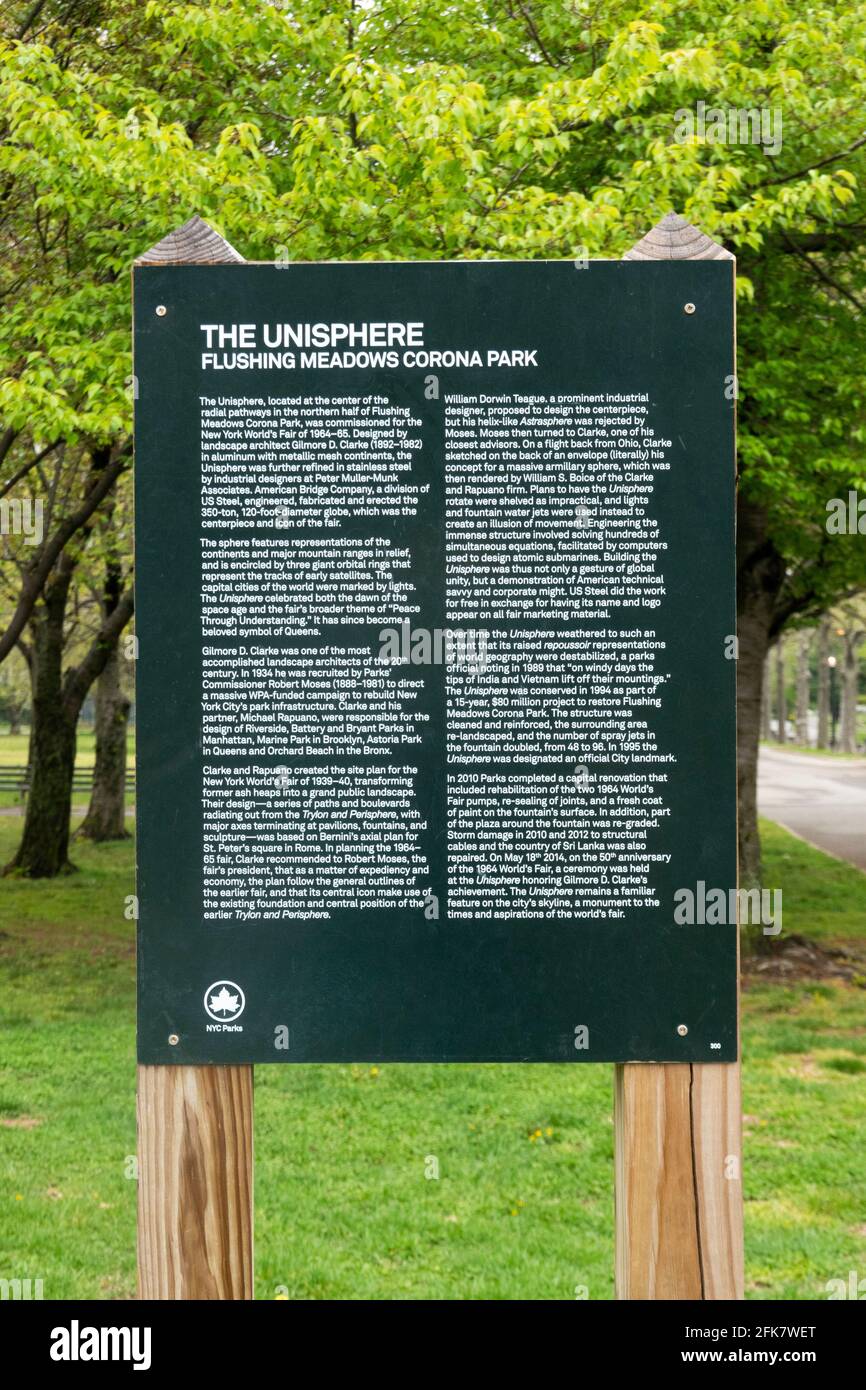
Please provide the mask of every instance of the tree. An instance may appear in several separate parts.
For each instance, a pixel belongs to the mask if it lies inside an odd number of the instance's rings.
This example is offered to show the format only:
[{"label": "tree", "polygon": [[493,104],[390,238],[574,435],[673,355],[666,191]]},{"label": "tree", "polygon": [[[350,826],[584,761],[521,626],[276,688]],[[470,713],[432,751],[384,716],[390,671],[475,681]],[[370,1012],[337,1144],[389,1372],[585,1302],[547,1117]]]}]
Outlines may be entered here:
[{"label": "tree", "polygon": [[33,683],[33,724],[31,738],[31,778],[21,845],[3,872],[36,878],[49,877],[74,869],[68,857],[74,761],[77,723],[85,695],[103,667],[133,609],[131,594],[127,593],[101,627],[82,660],[64,672],[62,664],[64,620],[74,562],[65,554],[38,603],[32,621]]},{"label": "tree", "polygon": [[96,686],[96,749],[91,796],[86,816],[76,831],[76,836],[102,842],[128,838],[129,833],[126,829],[126,788],[127,728],[131,701],[123,688],[121,653],[117,639],[113,644]]},{"label": "tree", "polygon": [[841,722],[840,748],[843,752],[852,753],[857,752],[857,714],[859,671],[858,652],[866,636],[866,630],[856,628],[845,632],[844,640],[844,660],[842,676]]},{"label": "tree", "polygon": [[772,693],[771,658],[771,654],[769,651],[765,659],[762,684],[761,707],[761,730],[760,739],[769,742],[772,738],[771,715]]},{"label": "tree", "polygon": [[[131,701],[125,688],[124,673],[125,662],[120,650],[120,631],[112,643],[96,685],[95,756],[92,792],[87,813],[75,835],[101,842],[127,838],[125,794],[126,790],[127,728]],[[125,582],[123,562],[113,511],[105,519],[108,547],[105,557],[102,589],[98,596],[99,612],[104,623],[114,614],[123,599]]]},{"label": "tree", "polygon": [[798,635],[796,677],[796,742],[804,747],[808,747],[810,742],[809,722],[810,680],[809,660],[812,642],[812,633],[802,629]]},{"label": "tree", "polygon": [[776,739],[778,743],[783,744],[787,741],[787,701],[785,659],[785,645],[784,636],[780,633],[775,646],[776,668]]},{"label": "tree", "polygon": [[[86,649],[95,636],[92,631],[83,647],[80,638],[80,609],[74,582],[100,560],[98,543],[108,526],[97,525],[98,513],[92,507],[84,524],[80,525],[53,562],[28,608],[27,635],[19,635],[16,648],[26,656],[31,685],[30,782],[22,842],[8,869],[36,877],[47,876],[71,867],[68,862],[68,809],[64,818],[60,807],[70,808],[78,715],[91,684],[101,673],[132,610],[131,588],[118,595],[118,628],[104,624],[91,652]],[[35,562],[30,556],[43,550],[59,515],[68,516],[81,512],[73,493],[86,463],[84,493],[89,499],[101,475],[112,467],[114,450],[109,446],[97,447],[91,444],[54,451],[49,461],[35,469],[29,483],[44,535],[40,542],[38,531],[6,538],[3,578],[10,605],[18,615]],[[70,593],[77,597],[70,613]]]},{"label": "tree", "polygon": [[[197,211],[252,259],[526,257],[620,256],[672,208],[738,254],[740,322],[738,551],[740,858],[744,884],[760,874],[755,792],[763,670],[768,647],[791,622],[805,622],[866,583],[866,559],[856,537],[827,534],[826,503],[864,485],[862,397],[866,140],[861,117],[866,16],[857,0],[822,5],[800,0],[733,8],[724,0],[623,0],[603,8],[581,0],[567,6],[458,0],[444,8],[427,0],[298,0],[290,6],[250,0],[151,0],[150,4],[21,5],[7,25],[0,90],[0,178],[7,190],[1,291],[12,308],[0,325],[0,428],[25,432],[33,446],[59,438],[119,446],[129,429],[126,268],[131,258]],[[782,115],[782,145],[736,123],[736,142],[694,124],[699,101],[718,109]]]},{"label": "tree", "polygon": [[0,669],[0,718],[9,721],[9,735],[19,735],[29,705],[30,691],[29,675],[26,654],[19,645],[19,649]]},{"label": "tree", "polygon": [[820,623],[818,631],[817,662],[817,709],[818,721],[816,745],[819,750],[829,747],[830,714],[829,619],[825,616]]},{"label": "tree", "polygon": [[82,632],[75,583],[86,563],[95,559],[87,550],[93,539],[95,519],[74,546],[66,546],[44,585],[30,618],[28,647],[31,684],[30,782],[21,844],[4,872],[40,878],[72,870],[68,854],[77,725],[83,702],[92,685],[116,653],[118,639],[133,610],[133,595],[122,568],[117,569],[117,591],[110,606],[98,606],[95,630]]},{"label": "tree", "polygon": [[866,603],[860,598],[839,605],[830,616],[831,630],[837,639],[842,655],[841,663],[840,722],[839,745],[842,752],[857,753],[857,727],[860,680],[860,651],[866,641]]}]

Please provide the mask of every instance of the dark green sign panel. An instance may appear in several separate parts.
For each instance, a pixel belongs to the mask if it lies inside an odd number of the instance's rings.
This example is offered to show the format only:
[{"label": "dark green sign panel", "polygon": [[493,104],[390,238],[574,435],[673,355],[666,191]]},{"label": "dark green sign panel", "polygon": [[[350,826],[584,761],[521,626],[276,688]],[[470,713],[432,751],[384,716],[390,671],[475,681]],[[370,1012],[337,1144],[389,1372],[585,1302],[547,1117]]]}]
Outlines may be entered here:
[{"label": "dark green sign panel", "polygon": [[736,1057],[735,665],[732,263],[518,263],[148,266],[135,270],[137,491],[139,1054],[148,1063],[385,1060],[484,1061],[729,1061]]}]

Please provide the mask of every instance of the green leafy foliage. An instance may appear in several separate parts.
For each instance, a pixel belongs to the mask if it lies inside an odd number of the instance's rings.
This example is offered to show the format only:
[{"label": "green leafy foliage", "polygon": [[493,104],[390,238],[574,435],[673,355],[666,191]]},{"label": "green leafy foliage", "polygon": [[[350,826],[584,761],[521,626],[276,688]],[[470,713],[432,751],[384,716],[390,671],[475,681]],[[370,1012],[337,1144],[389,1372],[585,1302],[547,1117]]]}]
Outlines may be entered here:
[{"label": "green leafy foliage", "polygon": [[[134,257],[196,211],[251,259],[270,259],[620,256],[667,211],[674,208],[739,255],[741,482],[746,495],[766,510],[769,535],[790,563],[790,591],[801,607],[831,599],[866,579],[862,544],[826,540],[825,500],[864,483],[863,444],[864,140],[862,133],[866,20],[861,4],[771,0],[733,8],[724,0],[623,0],[603,6],[418,0],[335,1],[153,0],[143,5],[108,0],[88,7],[47,4],[19,41],[22,13],[3,21],[7,37],[0,47],[0,176],[4,254],[0,275],[0,425],[25,430],[35,442],[56,437],[108,442],[129,430],[131,410],[127,268]],[[711,108],[759,111],[782,121],[782,148],[683,133],[683,117],[701,101]]]}]

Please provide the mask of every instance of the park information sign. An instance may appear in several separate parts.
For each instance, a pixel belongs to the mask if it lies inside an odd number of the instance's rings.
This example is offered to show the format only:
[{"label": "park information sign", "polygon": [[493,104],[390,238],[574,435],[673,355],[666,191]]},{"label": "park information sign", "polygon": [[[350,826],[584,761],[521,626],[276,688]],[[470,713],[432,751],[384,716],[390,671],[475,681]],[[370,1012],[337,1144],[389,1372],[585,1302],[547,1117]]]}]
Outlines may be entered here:
[{"label": "park information sign", "polygon": [[150,1064],[366,1060],[731,1061],[736,1054],[735,776],[733,265],[731,261],[142,266],[135,271],[140,1061]]}]

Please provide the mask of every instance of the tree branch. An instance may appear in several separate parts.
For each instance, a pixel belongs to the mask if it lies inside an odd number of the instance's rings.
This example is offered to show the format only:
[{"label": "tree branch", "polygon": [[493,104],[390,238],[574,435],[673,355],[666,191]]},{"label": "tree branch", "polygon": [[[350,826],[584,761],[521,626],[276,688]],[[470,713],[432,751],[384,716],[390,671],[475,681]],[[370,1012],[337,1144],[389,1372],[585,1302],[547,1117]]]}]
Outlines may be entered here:
[{"label": "tree branch", "polygon": [[542,40],[531,14],[529,6],[517,0],[517,8],[522,16],[532,38],[536,44],[542,56],[549,66],[557,68],[563,65],[557,60],[550,54]]},{"label": "tree branch", "polygon": [[71,537],[87,523],[126,467],[131,445],[126,445],[113,460],[97,475],[97,479],[87,492],[82,503],[58,528],[52,537],[42,546],[24,574],[19,600],[6,633],[0,639],[0,663],[4,660],[15,645],[29,618],[52,568]]},{"label": "tree branch", "polygon": [[[63,441],[59,439],[44,448],[31,460],[17,471],[7,483],[0,487],[0,498],[6,496],[18,482],[60,445]],[[0,452],[0,461],[2,461],[2,452]]]},{"label": "tree branch", "polygon": [[814,170],[824,167],[845,157],[866,145],[866,135],[853,142],[853,143],[844,150],[820,160],[793,173],[766,180],[755,186],[757,189],[788,182],[801,178]]},{"label": "tree branch", "polygon": [[4,460],[16,438],[19,433],[10,426],[0,436],[0,464]]},{"label": "tree branch", "polygon": [[812,271],[822,282],[849,301],[859,312],[863,313],[864,307],[852,293],[830,277],[816,261],[790,241],[783,231],[782,236],[792,250]]},{"label": "tree branch", "polygon": [[35,0],[21,24],[19,28],[16,36],[19,41],[23,39],[32,25],[34,23],[45,6],[46,0]]},{"label": "tree branch", "polygon": [[123,594],[111,613],[103,622],[87,653],[78,666],[68,671],[63,682],[63,701],[70,709],[71,714],[77,715],[90,687],[103,670],[111,653],[134,610],[134,593],[131,585]]}]

